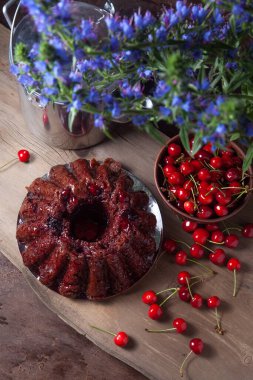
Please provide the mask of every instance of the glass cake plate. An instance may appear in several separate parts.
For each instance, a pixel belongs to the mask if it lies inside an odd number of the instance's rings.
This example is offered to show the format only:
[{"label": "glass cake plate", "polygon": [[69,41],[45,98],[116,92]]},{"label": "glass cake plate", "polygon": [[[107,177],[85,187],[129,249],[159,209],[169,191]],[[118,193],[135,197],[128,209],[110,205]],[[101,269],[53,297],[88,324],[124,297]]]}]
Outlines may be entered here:
[{"label": "glass cake plate", "polygon": [[[156,221],[157,221],[155,230],[153,236],[155,240],[156,244],[156,255],[152,264],[148,271],[138,280],[129,288],[122,292],[124,293],[128,292],[128,290],[135,286],[138,283],[147,275],[154,266],[159,256],[162,242],[163,234],[163,224],[161,212],[158,204],[156,199],[152,193],[146,185],[137,177],[131,172],[129,170],[123,169],[129,176],[133,181],[133,191],[143,191],[147,194],[149,198],[149,202],[147,207],[147,211],[154,214],[156,217]],[[28,281],[32,287],[34,287],[31,282],[31,278],[37,277],[27,268],[25,266],[23,272],[29,273],[28,277]],[[25,249],[25,245],[19,242],[18,243],[19,250],[21,255]],[[23,221],[19,214],[17,220],[17,226],[23,223]],[[105,298],[102,300],[106,300],[117,296],[123,293],[117,293],[119,294],[112,295]],[[40,178],[47,180],[49,177],[49,173],[47,173]],[[65,164],[66,168],[70,169],[69,164]],[[43,287],[48,288],[42,284]],[[97,298],[95,301],[99,301]]]}]

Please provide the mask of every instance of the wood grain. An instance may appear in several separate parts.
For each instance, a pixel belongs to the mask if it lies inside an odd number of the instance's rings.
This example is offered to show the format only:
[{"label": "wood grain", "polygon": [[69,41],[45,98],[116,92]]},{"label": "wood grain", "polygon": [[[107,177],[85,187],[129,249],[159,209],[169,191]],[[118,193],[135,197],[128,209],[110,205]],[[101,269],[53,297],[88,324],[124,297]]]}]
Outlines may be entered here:
[{"label": "wood grain", "polygon": [[[25,188],[33,179],[46,173],[52,165],[68,162],[78,157],[103,159],[109,156],[121,161],[124,166],[144,181],[158,199],[162,209],[166,231],[169,236],[190,241],[189,237],[181,231],[178,219],[166,209],[159,197],[154,185],[153,170],[155,158],[161,146],[145,135],[123,126],[115,132],[115,138],[91,149],[73,152],[50,148],[29,134],[26,128],[20,111],[15,79],[9,74],[8,61],[8,32],[0,26],[1,50],[0,63],[1,67],[0,78],[1,83],[0,94],[0,165],[15,157],[18,150],[23,147],[29,149],[32,154],[32,161],[27,165],[17,162],[0,173],[0,192],[1,196],[0,211],[0,251],[20,270],[44,303],[62,319],[101,348],[135,368],[151,379],[160,380],[172,380],[179,378],[178,370],[179,364],[188,350],[188,340],[195,336],[202,337],[206,345],[203,356],[197,358],[193,356],[187,368],[185,379],[221,379],[234,380],[241,379],[248,380],[252,379],[253,353],[253,321],[251,317],[253,306],[252,292],[253,288],[253,275],[252,242],[244,239],[240,245],[240,249],[235,252],[228,250],[230,255],[238,255],[242,262],[242,270],[239,275],[239,297],[232,299],[232,274],[223,268],[217,268],[218,276],[202,285],[200,292],[204,296],[217,294],[222,300],[223,325],[226,332],[224,336],[217,335],[214,330],[215,321],[210,310],[198,311],[175,299],[167,304],[164,321],[154,322],[147,318],[147,308],[140,300],[142,292],[149,288],[160,290],[175,284],[175,280],[178,269],[166,255],[162,256],[155,268],[139,285],[123,296],[117,297],[110,301],[98,303],[68,300],[45,288],[24,269],[17,247],[15,236],[17,213],[25,193]],[[189,332],[183,336],[175,334],[147,334],[143,328],[168,327],[176,316],[184,317],[190,324]],[[112,330],[126,330],[131,337],[131,343],[128,349],[116,348],[108,336],[91,330],[90,323]],[[237,217],[238,221],[249,220],[252,216],[252,202],[244,212]],[[198,268],[190,267],[189,271],[195,274],[200,272]]]}]

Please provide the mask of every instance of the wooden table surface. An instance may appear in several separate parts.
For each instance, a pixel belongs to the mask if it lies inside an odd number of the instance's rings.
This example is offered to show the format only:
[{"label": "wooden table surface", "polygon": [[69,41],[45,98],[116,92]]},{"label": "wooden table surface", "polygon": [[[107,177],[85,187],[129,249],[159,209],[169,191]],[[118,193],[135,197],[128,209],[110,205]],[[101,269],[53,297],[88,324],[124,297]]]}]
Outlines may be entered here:
[{"label": "wooden table surface", "polygon": [[[68,300],[47,289],[25,271],[15,242],[15,227],[18,210],[25,194],[25,185],[29,184],[33,179],[46,173],[52,165],[68,162],[78,157],[94,157],[101,159],[110,156],[121,161],[125,167],[131,170],[153,191],[159,202],[163,213],[166,233],[171,237],[190,241],[189,237],[181,231],[177,218],[166,210],[155,189],[153,177],[153,167],[160,145],[145,135],[126,128],[115,134],[115,139],[88,150],[73,152],[51,148],[34,138],[27,130],[20,111],[15,79],[9,74],[8,59],[8,31],[0,26],[0,135],[0,165],[15,157],[18,150],[23,147],[28,149],[32,154],[31,162],[27,165],[17,163],[0,172],[0,251],[19,269],[41,299],[66,322],[106,351],[137,369],[150,379],[161,380],[174,380],[179,378],[178,366],[188,351],[188,340],[193,337],[201,337],[205,342],[205,350],[201,358],[192,357],[186,369],[185,379],[200,380],[222,379],[229,380],[252,380],[253,354],[253,322],[252,315],[253,307],[252,242],[243,239],[237,252],[228,251],[230,255],[239,255],[242,262],[242,270],[239,275],[239,296],[232,299],[232,274],[223,268],[217,268],[218,274],[214,280],[206,282],[200,290],[204,297],[216,294],[222,299],[223,326],[226,331],[223,336],[216,334],[213,327],[215,322],[210,310],[199,311],[175,299],[167,305],[165,322],[154,322],[147,318],[147,308],[140,300],[142,292],[149,288],[160,290],[174,284],[178,269],[167,256],[162,256],[154,269],[140,284],[127,294],[105,303],[99,303]],[[31,289],[27,286],[19,272],[1,257],[0,266],[1,280],[0,307],[0,379],[75,379],[124,379],[128,378],[145,379],[133,370],[103,353],[95,346],[73,330],[45,308],[36,298]],[[132,338],[132,343],[127,350],[116,348],[108,337],[89,328],[90,322],[111,330],[125,329]],[[183,336],[175,334],[147,334],[143,327],[166,328],[176,316],[184,317],[190,324],[189,332]],[[237,217],[237,221],[249,220],[253,210],[252,203]],[[189,270],[193,273],[199,273],[199,269],[192,266]]]}]

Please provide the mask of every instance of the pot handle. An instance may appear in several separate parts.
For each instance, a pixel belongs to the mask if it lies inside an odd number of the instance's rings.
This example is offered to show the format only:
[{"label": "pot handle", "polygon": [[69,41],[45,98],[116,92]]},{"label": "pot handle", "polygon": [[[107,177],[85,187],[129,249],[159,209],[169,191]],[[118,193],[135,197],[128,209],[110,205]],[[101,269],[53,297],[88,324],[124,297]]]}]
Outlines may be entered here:
[{"label": "pot handle", "polygon": [[8,13],[9,8],[18,0],[10,0],[3,6],[2,10],[7,23],[8,23],[8,24],[11,30],[12,25],[12,21]]},{"label": "pot handle", "polygon": [[110,0],[107,0],[105,4],[104,3],[104,8],[109,14],[114,15],[115,13],[115,8],[113,4]]}]

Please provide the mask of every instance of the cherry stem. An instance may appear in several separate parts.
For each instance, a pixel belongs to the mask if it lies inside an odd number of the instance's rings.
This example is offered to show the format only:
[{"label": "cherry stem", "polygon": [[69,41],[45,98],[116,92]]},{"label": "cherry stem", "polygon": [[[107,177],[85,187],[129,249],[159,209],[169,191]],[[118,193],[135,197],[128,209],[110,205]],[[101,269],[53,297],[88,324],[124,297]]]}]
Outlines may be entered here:
[{"label": "cherry stem", "polygon": [[233,272],[234,276],[234,282],[233,297],[237,296],[236,295],[237,285],[237,279],[236,272],[237,272],[235,268]]},{"label": "cherry stem", "polygon": [[177,288],[169,288],[164,290],[163,290],[156,293],[156,295],[158,295],[168,291],[172,291],[173,290],[174,291],[179,289]]},{"label": "cherry stem", "polygon": [[162,333],[171,331],[176,330],[176,328],[172,328],[160,330],[156,330],[148,329],[146,327],[145,331],[147,332],[156,333]]},{"label": "cherry stem", "polygon": [[178,292],[178,288],[175,288],[175,291],[172,293],[162,301],[159,305],[160,307],[164,305],[170,298],[174,296],[174,294]]},{"label": "cherry stem", "polygon": [[178,240],[174,240],[175,242],[180,243],[186,246],[190,249],[190,245],[187,243],[183,241]]},{"label": "cherry stem", "polygon": [[207,240],[209,243],[219,245],[224,245],[224,241],[222,242],[215,242],[211,240]]},{"label": "cherry stem", "polygon": [[189,283],[188,279],[186,276],[186,281],[187,285],[191,298],[192,300],[193,298],[193,297]]},{"label": "cherry stem", "polygon": [[2,166],[0,167],[0,171],[1,170],[12,163],[16,162],[14,161],[19,161],[17,160],[19,159],[15,158],[11,160]]},{"label": "cherry stem", "polygon": [[207,266],[203,264],[202,264],[197,261],[193,259],[188,259],[187,257],[187,261],[194,263],[200,266],[209,272],[213,273],[211,274],[216,274],[216,272]]},{"label": "cherry stem", "polygon": [[197,244],[206,249],[213,253],[215,252],[211,249],[202,244],[197,242],[196,244]]},{"label": "cherry stem", "polygon": [[223,335],[223,331],[221,325],[221,318],[219,314],[218,313],[217,306],[215,309],[216,322],[217,322],[216,330],[218,334]]},{"label": "cherry stem", "polygon": [[237,227],[228,227],[221,232],[225,232],[231,230],[236,230],[241,232],[243,230],[241,228]]},{"label": "cherry stem", "polygon": [[90,325],[90,327],[97,330],[102,332],[107,333],[113,336],[114,336],[118,335],[107,330],[102,329],[93,325]]},{"label": "cherry stem", "polygon": [[198,193],[198,189],[197,182],[196,182],[194,177],[192,177],[194,176],[190,174],[190,178],[194,185],[196,190],[197,195]]},{"label": "cherry stem", "polygon": [[183,377],[183,370],[185,363],[189,357],[192,353],[192,351],[190,351],[186,356],[182,363],[182,364],[180,368],[180,376]]}]

